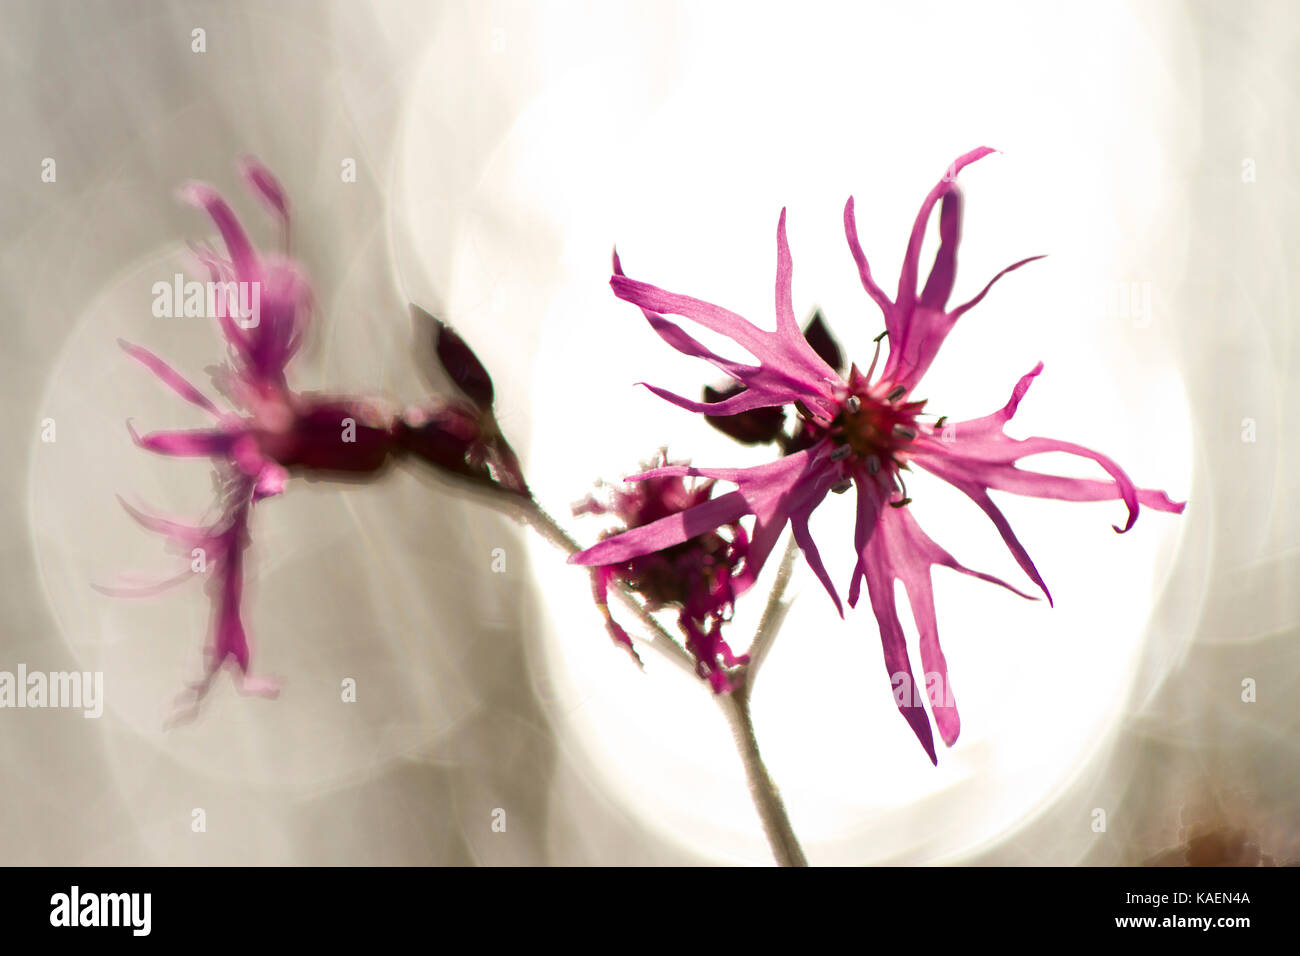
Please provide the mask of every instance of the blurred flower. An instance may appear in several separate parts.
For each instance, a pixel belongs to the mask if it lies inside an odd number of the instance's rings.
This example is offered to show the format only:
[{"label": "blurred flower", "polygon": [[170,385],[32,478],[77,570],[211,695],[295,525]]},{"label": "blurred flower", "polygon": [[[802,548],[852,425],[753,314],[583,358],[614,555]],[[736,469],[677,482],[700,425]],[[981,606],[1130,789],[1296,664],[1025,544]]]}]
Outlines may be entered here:
[{"label": "blurred flower", "polygon": [[[678,624],[701,677],[709,680],[714,692],[724,693],[733,686],[726,670],[747,662],[748,657],[734,655],[722,634],[722,626],[730,619],[736,595],[732,577],[747,553],[748,539],[739,522],[725,524],[726,536],[713,529],[663,549],[592,569],[593,596],[613,639],[640,660],[626,631],[614,620],[608,606],[608,586],[614,578],[644,597],[647,609],[654,611],[672,607],[678,611]],[[715,481],[689,482],[674,475],[648,478],[626,489],[610,488],[604,502],[591,495],[572,508],[575,515],[609,515],[617,519],[623,529],[638,528],[711,501]],[[668,466],[665,451],[657,464]]]},{"label": "blurred flower", "polygon": [[[220,514],[210,525],[190,525],[160,518],[123,504],[140,523],[197,556],[195,568],[209,574],[214,613],[213,631],[204,678],[194,686],[196,703],[228,661],[238,671],[242,690],[274,696],[275,682],[249,675],[249,646],[240,612],[243,583],[243,552],[249,542],[249,517],[253,503],[283,491],[290,474],[355,475],[379,472],[395,448],[397,421],[382,405],[359,399],[295,393],[288,386],[284,370],[300,345],[310,317],[313,293],[303,271],[287,254],[259,255],[226,202],[207,185],[191,184],[181,190],[182,197],[206,210],[220,231],[229,259],[204,246],[194,247],[214,283],[245,282],[260,290],[260,313],[254,317],[240,311],[235,296],[220,299],[216,319],[228,349],[228,364],[212,371],[215,386],[239,411],[223,411],[159,357],[143,348],[123,341],[121,347],[184,399],[204,410],[215,422],[207,429],[155,432],[140,436],[128,421],[129,432],[140,447],[171,457],[208,458],[215,465]],[[288,205],[281,188],[269,171],[251,158],[240,163],[245,179],[279,220],[286,243],[289,231]],[[151,593],[189,577],[190,572],[147,588],[100,588],[115,595]]]},{"label": "blurred flower", "polygon": [[[1123,499],[1129,514],[1121,532],[1133,526],[1140,504],[1164,511],[1183,511],[1162,492],[1138,489],[1113,460],[1081,446],[1045,438],[1011,439],[1003,431],[1042,365],[1022,377],[1002,410],[955,424],[922,421],[924,403],[910,397],[956,320],[984,298],[996,280],[1038,257],[1022,260],[1004,269],[969,302],[950,308],[961,216],[957,172],[993,151],[982,147],[960,157],[926,197],[909,237],[896,297],[892,300],[875,284],[857,236],[851,197],[844,213],[846,235],[864,287],[883,313],[890,354],[876,378],[879,351],[864,374],[855,365],[843,376],[805,340],[794,316],[791,295],[792,266],[782,210],[777,230],[776,331],[768,331],[725,309],[624,277],[616,257],[611,285],[618,296],[639,306],[653,329],[678,352],[710,361],[744,388],[714,402],[697,402],[649,385],[650,390],[680,407],[718,418],[787,405],[795,406],[811,439],[805,446],[770,463],[750,468],[659,467],[629,479],[639,481],[691,475],[735,483],[737,490],[689,506],[606,539],[571,559],[582,566],[621,564],[672,548],[707,531],[754,516],[744,567],[733,580],[736,594],[751,586],[788,523],[808,563],[842,613],[841,602],[809,531],[809,516],[829,493],[857,486],[856,563],[847,600],[855,606],[865,579],[898,707],[933,762],[937,762],[929,717],[914,688],[927,685],[933,718],[946,745],[955,742],[960,726],[937,633],[930,572],[938,564],[1019,592],[998,578],[968,569],[928,537],[912,517],[903,476],[914,464],[959,488],[988,515],[1022,569],[1051,601],[1045,583],[989,492],[993,490],[1073,501]],[[1020,458],[1047,452],[1062,452],[1095,461],[1110,480],[1064,478],[1018,468]],[[717,355],[664,315],[680,315],[734,341],[758,361],[752,366]],[[895,582],[905,585],[918,632],[926,685],[915,682],[895,604]],[[922,240],[933,209],[939,202],[940,245],[924,288],[917,289]]]},{"label": "blurred flower", "polygon": [[[312,478],[356,478],[377,476],[394,456],[412,456],[444,472],[517,495],[529,494],[516,457],[497,427],[492,411],[493,385],[487,372],[463,340],[450,328],[417,308],[413,311],[433,329],[433,352],[464,398],[432,399],[399,416],[384,403],[367,399],[294,392],[289,386],[285,370],[301,345],[312,314],[313,293],[303,268],[288,255],[290,224],[288,199],[273,174],[253,158],[244,158],[239,166],[245,180],[280,226],[282,253],[259,254],[226,201],[208,185],[192,183],[180,189],[181,198],[204,209],[216,224],[228,256],[222,256],[206,245],[191,246],[221,294],[213,298],[216,320],[227,347],[227,363],[210,370],[215,388],[238,410],[223,411],[159,357],[135,344],[120,342],[125,351],[181,397],[205,411],[214,421],[211,428],[138,434],[128,421],[129,433],[139,446],[170,457],[209,458],[216,470],[220,514],[210,525],[191,525],[154,516],[123,503],[134,518],[195,557],[193,568],[208,573],[215,617],[205,676],[192,687],[196,705],[224,665],[233,664],[245,692],[275,695],[275,682],[249,675],[250,651],[240,612],[243,584],[243,552],[249,544],[249,518],[253,503],[283,491],[291,474]],[[192,575],[189,570],[176,577],[144,587],[101,587],[105,593],[124,596],[155,593]]]}]

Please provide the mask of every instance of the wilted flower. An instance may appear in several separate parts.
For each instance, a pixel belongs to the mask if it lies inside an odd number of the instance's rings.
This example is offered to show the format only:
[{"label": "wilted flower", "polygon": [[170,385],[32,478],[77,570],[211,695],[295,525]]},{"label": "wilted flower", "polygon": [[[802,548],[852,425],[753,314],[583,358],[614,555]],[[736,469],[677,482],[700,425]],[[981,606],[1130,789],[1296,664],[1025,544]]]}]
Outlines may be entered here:
[{"label": "wilted flower", "polygon": [[[289,206],[283,190],[267,168],[249,157],[241,162],[243,177],[280,225],[284,252],[259,255],[232,210],[215,190],[203,184],[188,184],[179,195],[208,212],[219,230],[229,258],[205,246],[192,247],[223,295],[215,299],[216,319],[228,348],[227,364],[212,370],[213,383],[238,411],[223,411],[159,357],[140,347],[122,341],[123,348],[184,399],[204,410],[214,421],[212,428],[138,434],[128,421],[131,435],[139,446],[171,457],[207,458],[215,464],[219,503],[218,516],[210,525],[190,525],[150,515],[122,502],[130,514],[146,527],[166,536],[173,546],[196,556],[193,568],[208,573],[215,615],[205,677],[193,687],[196,704],[227,661],[239,671],[242,690],[268,695],[277,692],[273,680],[249,676],[250,651],[240,612],[243,583],[243,552],[249,543],[249,519],[253,503],[283,491],[290,476],[345,478],[378,475],[394,456],[410,455],[443,471],[515,494],[528,494],[516,458],[497,428],[492,412],[493,389],[490,377],[469,348],[451,329],[417,309],[417,315],[433,322],[433,349],[446,372],[468,399],[431,399],[399,416],[382,401],[292,391],[285,370],[302,343],[314,303],[311,287],[301,266],[288,256]],[[190,572],[149,587],[100,587],[113,595],[148,595],[187,578]],[[251,301],[259,305],[252,315],[242,307]],[[235,294],[240,289],[255,289],[255,294]]]},{"label": "wilted flower", "polygon": [[[223,411],[161,359],[139,346],[121,342],[128,355],[145,365],[168,387],[215,419],[212,428],[138,434],[128,421],[128,429],[139,446],[172,457],[208,458],[215,464],[220,514],[210,525],[190,525],[152,516],[127,505],[128,510],[143,526],[167,536],[173,544],[198,555],[196,568],[211,575],[210,591],[215,614],[205,676],[194,688],[197,701],[226,662],[237,667],[244,691],[274,695],[274,681],[249,676],[250,651],[240,612],[243,583],[243,551],[249,544],[249,515],[254,502],[282,492],[291,473],[360,474],[378,472],[395,448],[396,418],[378,404],[357,399],[295,393],[288,386],[284,370],[302,342],[312,307],[311,287],[299,265],[285,254],[259,255],[226,202],[208,185],[192,184],[182,188],[181,197],[205,209],[218,227],[230,258],[223,258],[207,247],[194,247],[215,283],[244,282],[259,290],[260,312],[253,321],[235,308],[235,296],[221,299],[216,318],[228,347],[228,364],[213,371],[214,384],[240,411]],[[288,206],[282,190],[270,172],[253,159],[241,162],[243,176],[280,222],[286,242],[289,229]],[[100,588],[111,594],[154,593],[156,588]],[[177,584],[188,572],[161,585]]]},{"label": "wilted flower", "polygon": [[[1022,569],[1051,601],[1045,583],[989,492],[993,490],[1073,501],[1123,499],[1129,514],[1120,532],[1131,528],[1141,505],[1172,513],[1183,509],[1162,492],[1139,489],[1111,458],[1074,444],[1045,438],[1012,439],[1003,431],[1042,364],[1021,378],[1002,410],[955,424],[922,421],[924,403],[911,396],[957,319],[983,299],[997,278],[1033,260],[1027,258],[1004,269],[970,301],[949,309],[962,211],[956,173],[993,150],[983,147],[961,156],[926,197],[909,238],[896,297],[892,300],[875,284],[858,239],[850,197],[844,212],[845,231],[865,289],[883,312],[890,353],[878,375],[875,357],[865,373],[854,366],[842,376],[806,341],[796,321],[791,298],[792,267],[782,210],[777,230],[776,331],[768,331],[725,309],[624,277],[616,259],[612,287],[618,296],[639,306],[655,331],[679,352],[711,361],[744,389],[715,402],[696,402],[650,385],[653,392],[685,409],[720,418],[790,404],[798,410],[812,439],[809,445],[765,465],[749,468],[660,467],[633,477],[635,481],[697,475],[734,483],[738,488],[602,541],[571,559],[581,565],[621,564],[659,552],[747,516],[755,518],[744,567],[733,581],[737,593],[751,586],[788,523],[808,563],[842,613],[840,601],[809,531],[809,516],[829,493],[857,485],[856,562],[847,600],[855,606],[864,578],[880,631],[887,671],[893,681],[906,674],[908,688],[916,686],[895,604],[895,581],[903,581],[920,637],[921,660],[926,675],[936,675],[945,691],[930,703],[942,740],[951,746],[960,727],[938,638],[929,570],[939,564],[1019,592],[998,578],[966,568],[926,535],[912,517],[902,475],[915,464],[960,489],[988,515]],[[1021,469],[1019,459],[1046,452],[1062,452],[1095,461],[1110,480],[1067,478]],[[753,366],[718,356],[664,315],[680,315],[732,340],[759,360]],[[925,706],[910,693],[896,694],[896,703],[933,762],[937,760]],[[925,286],[918,290],[920,249],[930,214],[940,201],[940,246]]]},{"label": "wilted flower", "polygon": [[[669,547],[592,569],[593,596],[612,638],[637,657],[628,634],[613,617],[608,606],[608,587],[614,577],[644,598],[648,611],[675,608],[678,612],[678,624],[701,677],[707,678],[716,693],[732,689],[727,670],[746,662],[748,657],[734,655],[722,634],[723,625],[730,620],[735,598],[733,575],[746,557],[748,538],[738,521],[725,525],[725,535],[715,528]],[[606,501],[591,495],[572,508],[575,515],[612,515],[626,529],[640,527],[710,501],[714,481],[689,482],[681,477],[665,475],[646,479],[627,489],[610,488]],[[665,452],[658,461],[662,467],[668,464]]]}]

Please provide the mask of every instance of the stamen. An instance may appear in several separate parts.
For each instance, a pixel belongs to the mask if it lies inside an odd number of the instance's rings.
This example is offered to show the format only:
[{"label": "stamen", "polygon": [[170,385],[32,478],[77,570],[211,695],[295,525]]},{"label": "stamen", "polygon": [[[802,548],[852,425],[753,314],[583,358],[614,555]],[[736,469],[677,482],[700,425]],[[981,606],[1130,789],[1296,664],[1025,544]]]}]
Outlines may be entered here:
[{"label": "stamen", "polygon": [[873,339],[873,340],[877,345],[885,338],[887,337],[889,333],[886,329]]},{"label": "stamen", "polygon": [[890,402],[894,402],[901,398],[907,391],[906,386],[898,385],[890,391],[886,397],[886,400]]},{"label": "stamen", "polygon": [[847,491],[852,485],[851,479],[846,478],[831,487],[831,492],[838,494],[842,494]]},{"label": "stamen", "polygon": [[917,432],[913,429],[902,424],[895,424],[893,428],[894,434],[909,441],[914,440],[917,436]]},{"label": "stamen", "polygon": [[865,462],[869,473],[873,475],[878,474],[881,468],[881,463],[879,458],[875,455],[870,455]]},{"label": "stamen", "polygon": [[872,361],[866,374],[865,378],[869,381],[873,374],[879,358],[881,346],[881,340],[887,335],[886,331],[874,339],[875,344],[875,348]]},{"label": "stamen", "polygon": [[889,503],[891,507],[896,508],[904,507],[911,503],[912,499],[908,498],[903,498],[896,501],[890,501]]},{"label": "stamen", "polygon": [[901,507],[910,502],[912,500],[908,496],[906,486],[900,470],[894,476],[900,493],[901,499],[898,503],[890,502],[895,507]]},{"label": "stamen", "polygon": [[833,450],[829,457],[831,462],[840,462],[847,458],[850,454],[851,448],[847,444],[839,446]]},{"label": "stamen", "polygon": [[934,426],[935,428],[940,429],[942,428],[947,419],[946,415],[939,417]]}]

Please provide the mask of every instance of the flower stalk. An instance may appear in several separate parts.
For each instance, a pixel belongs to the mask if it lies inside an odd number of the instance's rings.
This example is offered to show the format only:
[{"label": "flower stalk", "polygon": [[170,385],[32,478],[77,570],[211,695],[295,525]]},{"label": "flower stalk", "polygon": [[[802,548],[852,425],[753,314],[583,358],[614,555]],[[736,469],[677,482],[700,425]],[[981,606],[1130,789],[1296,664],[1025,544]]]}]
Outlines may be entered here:
[{"label": "flower stalk", "polygon": [[[749,791],[775,859],[779,866],[807,866],[807,860],[795,834],[779,791],[762,759],[751,717],[750,690],[758,665],[772,645],[789,605],[782,597],[791,575],[798,549],[791,538],[752,644],[749,663],[732,672],[731,692],[714,695],[728,723],[744,767]],[[616,581],[615,594],[651,631],[650,646],[675,665],[694,677],[699,676],[690,655],[622,581]],[[534,499],[519,499],[501,495],[499,499],[505,508],[517,510],[528,525],[549,542],[570,556],[582,548]]]},{"label": "flower stalk", "polygon": [[791,824],[779,791],[762,759],[753,725],[750,707],[750,689],[742,678],[729,693],[715,696],[728,721],[745,769],[749,791],[777,864],[786,867],[806,867],[808,863]]}]

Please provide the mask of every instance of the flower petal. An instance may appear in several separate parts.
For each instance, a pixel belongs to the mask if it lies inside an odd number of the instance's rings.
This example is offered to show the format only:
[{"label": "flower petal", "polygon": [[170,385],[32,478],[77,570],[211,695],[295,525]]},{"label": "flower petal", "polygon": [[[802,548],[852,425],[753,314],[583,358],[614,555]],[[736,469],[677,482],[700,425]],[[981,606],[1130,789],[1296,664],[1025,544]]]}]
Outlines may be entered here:
[{"label": "flower petal", "polygon": [[862,248],[856,225],[854,210],[854,198],[849,196],[844,211],[844,223],[846,236],[852,256],[856,262],[862,285],[881,310],[885,318],[887,331],[892,335],[898,334],[894,328],[895,316],[893,304],[873,279],[867,259]]},{"label": "flower petal", "polygon": [[834,391],[831,383],[837,377],[798,335],[802,347],[791,348],[783,336],[760,329],[737,314],[694,298],[679,295],[615,274],[610,283],[618,296],[640,307],[644,312],[681,315],[733,340],[760,361],[758,366],[746,366],[726,360],[724,369],[752,389],[762,390],[788,403],[801,398],[811,409],[820,409],[824,414],[833,404]]},{"label": "flower petal", "polygon": [[139,436],[129,420],[127,426],[133,440],[140,447],[173,457],[197,457],[220,458],[228,456],[236,436],[223,431],[207,430],[161,431]]},{"label": "flower petal", "polygon": [[571,556],[567,563],[585,566],[620,564],[633,558],[670,547],[735,520],[748,513],[748,507],[742,494],[737,490],[676,513],[605,539],[590,548]]},{"label": "flower petal", "polygon": [[271,171],[255,157],[247,155],[240,158],[238,168],[245,181],[251,186],[258,197],[277,218],[286,230],[289,225],[289,206],[285,191]]},{"label": "flower petal", "polygon": [[149,368],[161,381],[186,400],[204,409],[214,416],[220,417],[220,412],[210,400],[166,363],[148,350],[119,339],[118,343],[127,354]]},{"label": "flower petal", "polygon": [[593,598],[605,621],[606,628],[615,644],[624,647],[643,670],[644,665],[627,632],[613,617],[608,605],[608,586],[614,570],[607,566],[598,566],[591,569],[591,579]]},{"label": "flower petal", "polygon": [[[825,497],[840,477],[840,468],[829,461],[830,442],[823,441],[818,444],[763,465],[750,468],[705,468],[674,466],[654,469],[627,479],[638,480],[669,476],[691,476],[712,478],[736,483],[744,504],[738,516],[748,514],[754,517],[754,528],[749,541],[744,569],[734,578],[736,595],[743,593],[753,585],[789,521],[796,515],[808,515]],[[812,561],[821,563],[814,550]],[[838,605],[838,598],[831,587],[830,592]]]},{"label": "flower petal", "polygon": [[[1014,439],[1004,434],[1003,427],[1012,418],[1032,381],[1042,371],[1042,362],[1020,379],[1007,404],[1000,411],[969,422],[954,424],[936,434],[932,428],[913,447],[913,460],[922,467],[952,483],[1006,491],[1022,495],[1080,501],[1123,499],[1129,512],[1124,527],[1114,526],[1119,533],[1129,530],[1136,521],[1141,503],[1162,511],[1181,512],[1184,504],[1171,501],[1164,492],[1137,488],[1121,467],[1109,457],[1078,444],[1040,437]],[[1016,463],[1027,456],[1056,452],[1094,460],[1112,477],[1112,482],[1049,475],[1018,468]]]},{"label": "flower petal", "polygon": [[[860,562],[879,629],[886,671],[893,687],[896,705],[933,763],[938,764],[929,718],[915,691],[916,685],[903,631],[897,613],[895,594],[895,572],[888,549],[887,535],[881,532],[886,517],[882,514],[860,556]],[[866,483],[869,493],[878,494],[873,483]]]},{"label": "flower petal", "polygon": [[229,206],[216,190],[204,183],[187,183],[178,191],[181,199],[193,205],[203,208],[213,220],[221,234],[239,280],[251,282],[259,279],[259,265],[257,255],[242,226]]},{"label": "flower petal", "polygon": [[955,279],[957,247],[959,243],[962,208],[962,194],[957,188],[943,194],[940,215],[940,246],[925,286],[917,302],[924,307],[937,310],[943,310],[951,293]]},{"label": "flower petal", "polygon": [[897,307],[906,312],[916,301],[920,252],[930,215],[936,202],[955,189],[957,175],[966,166],[994,152],[991,147],[979,147],[957,158],[951,165],[943,177],[928,193],[914,222],[902,266],[896,300]]},{"label": "flower petal", "polygon": [[953,309],[949,314],[951,321],[954,322],[983,299],[997,281],[1007,274],[1020,268],[1026,264],[1046,258],[1046,255],[1036,255],[1020,260],[1005,268],[995,275],[977,295],[967,302]]},{"label": "flower petal", "polygon": [[994,504],[985,487],[977,481],[968,479],[958,473],[947,471],[932,459],[923,462],[916,458],[919,464],[965,493],[981,508],[991,520],[1019,565],[1029,578],[1040,588],[1050,604],[1054,604],[1051,594],[1026,550],[1015,534],[1003,512]]},{"label": "flower petal", "polygon": [[151,531],[165,536],[183,545],[190,546],[209,543],[216,533],[214,529],[204,526],[184,524],[179,522],[154,516],[136,508],[120,496],[116,496],[119,504],[137,523]]}]

